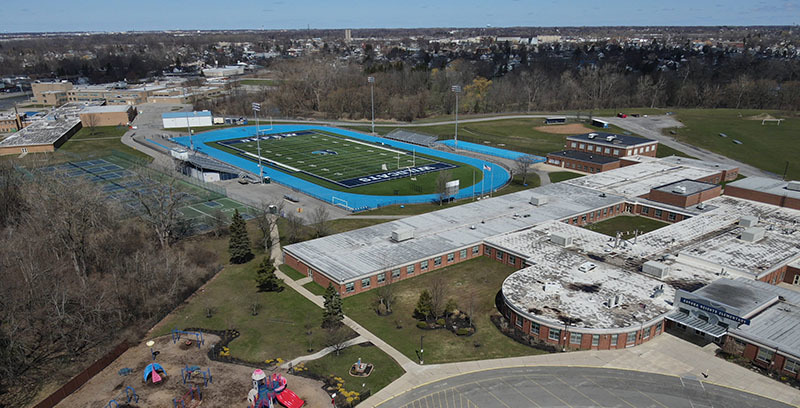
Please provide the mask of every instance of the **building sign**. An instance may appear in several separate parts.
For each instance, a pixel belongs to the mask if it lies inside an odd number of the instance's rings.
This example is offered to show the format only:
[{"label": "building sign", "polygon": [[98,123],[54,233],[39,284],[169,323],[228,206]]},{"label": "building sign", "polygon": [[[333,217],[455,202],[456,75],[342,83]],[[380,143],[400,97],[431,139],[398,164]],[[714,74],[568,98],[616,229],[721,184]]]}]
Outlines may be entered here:
[{"label": "building sign", "polygon": [[693,300],[682,297],[680,299],[681,302],[694,307],[700,310],[717,315],[724,318],[743,324],[750,325],[750,319],[746,319],[732,314],[716,308],[703,304]]}]

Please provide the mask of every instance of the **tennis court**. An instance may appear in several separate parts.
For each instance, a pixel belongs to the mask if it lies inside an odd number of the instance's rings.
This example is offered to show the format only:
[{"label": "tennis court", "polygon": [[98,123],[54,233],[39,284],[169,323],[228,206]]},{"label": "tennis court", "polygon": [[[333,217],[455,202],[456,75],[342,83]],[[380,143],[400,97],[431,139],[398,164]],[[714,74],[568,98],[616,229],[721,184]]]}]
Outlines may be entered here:
[{"label": "tennis court", "polygon": [[440,161],[406,150],[379,143],[370,143],[341,135],[313,130],[277,133],[250,137],[217,141],[216,145],[223,149],[229,149],[252,161],[258,162],[260,153],[262,164],[289,173],[303,173],[348,188],[449,169],[458,167],[457,165]]}]

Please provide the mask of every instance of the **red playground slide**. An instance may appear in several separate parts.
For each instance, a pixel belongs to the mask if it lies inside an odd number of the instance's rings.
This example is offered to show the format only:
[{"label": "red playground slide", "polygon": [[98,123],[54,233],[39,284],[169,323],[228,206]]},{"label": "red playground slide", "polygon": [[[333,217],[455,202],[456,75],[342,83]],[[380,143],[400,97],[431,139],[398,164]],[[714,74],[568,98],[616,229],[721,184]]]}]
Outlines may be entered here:
[{"label": "red playground slide", "polygon": [[299,398],[295,393],[288,389],[284,389],[283,391],[277,394],[276,398],[281,404],[287,408],[301,408],[305,403],[305,401]]}]

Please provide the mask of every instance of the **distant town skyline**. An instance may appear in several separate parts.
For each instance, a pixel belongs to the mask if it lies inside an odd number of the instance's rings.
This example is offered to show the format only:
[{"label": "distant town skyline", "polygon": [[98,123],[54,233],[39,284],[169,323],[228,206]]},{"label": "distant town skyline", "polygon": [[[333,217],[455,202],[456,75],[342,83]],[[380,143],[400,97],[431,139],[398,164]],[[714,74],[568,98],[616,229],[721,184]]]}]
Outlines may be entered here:
[{"label": "distant town skyline", "polygon": [[3,9],[6,17],[0,27],[0,32],[119,31],[238,29],[305,29],[464,27],[563,26],[698,26],[795,25],[800,22],[800,0],[759,1],[737,0],[677,0],[669,2],[646,0],[613,0],[600,3],[588,0],[560,1],[531,1],[515,0],[486,3],[476,0],[459,0],[387,2],[356,0],[345,2],[271,0],[260,2],[230,0],[223,3],[206,0],[184,1],[163,1],[143,0],[135,2],[88,0],[81,2],[80,7],[70,6],[56,0],[32,0],[27,2],[7,4]]}]

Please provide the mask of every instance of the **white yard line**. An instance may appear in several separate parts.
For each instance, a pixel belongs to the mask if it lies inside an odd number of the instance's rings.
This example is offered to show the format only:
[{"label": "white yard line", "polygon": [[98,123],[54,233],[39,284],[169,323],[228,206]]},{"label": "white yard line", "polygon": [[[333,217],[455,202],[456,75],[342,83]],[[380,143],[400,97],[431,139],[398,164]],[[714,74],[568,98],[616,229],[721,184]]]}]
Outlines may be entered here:
[{"label": "white yard line", "polygon": [[355,143],[367,146],[373,148],[389,151],[395,153],[407,155],[407,152],[392,149],[364,142],[352,139],[344,139],[346,140]]},{"label": "white yard line", "polygon": [[[301,170],[297,168],[284,164],[280,162],[262,157],[261,158],[262,162],[267,162],[272,163],[296,172],[300,172]],[[255,158],[258,159],[259,157],[258,155],[245,151],[242,152],[247,155]]]}]

